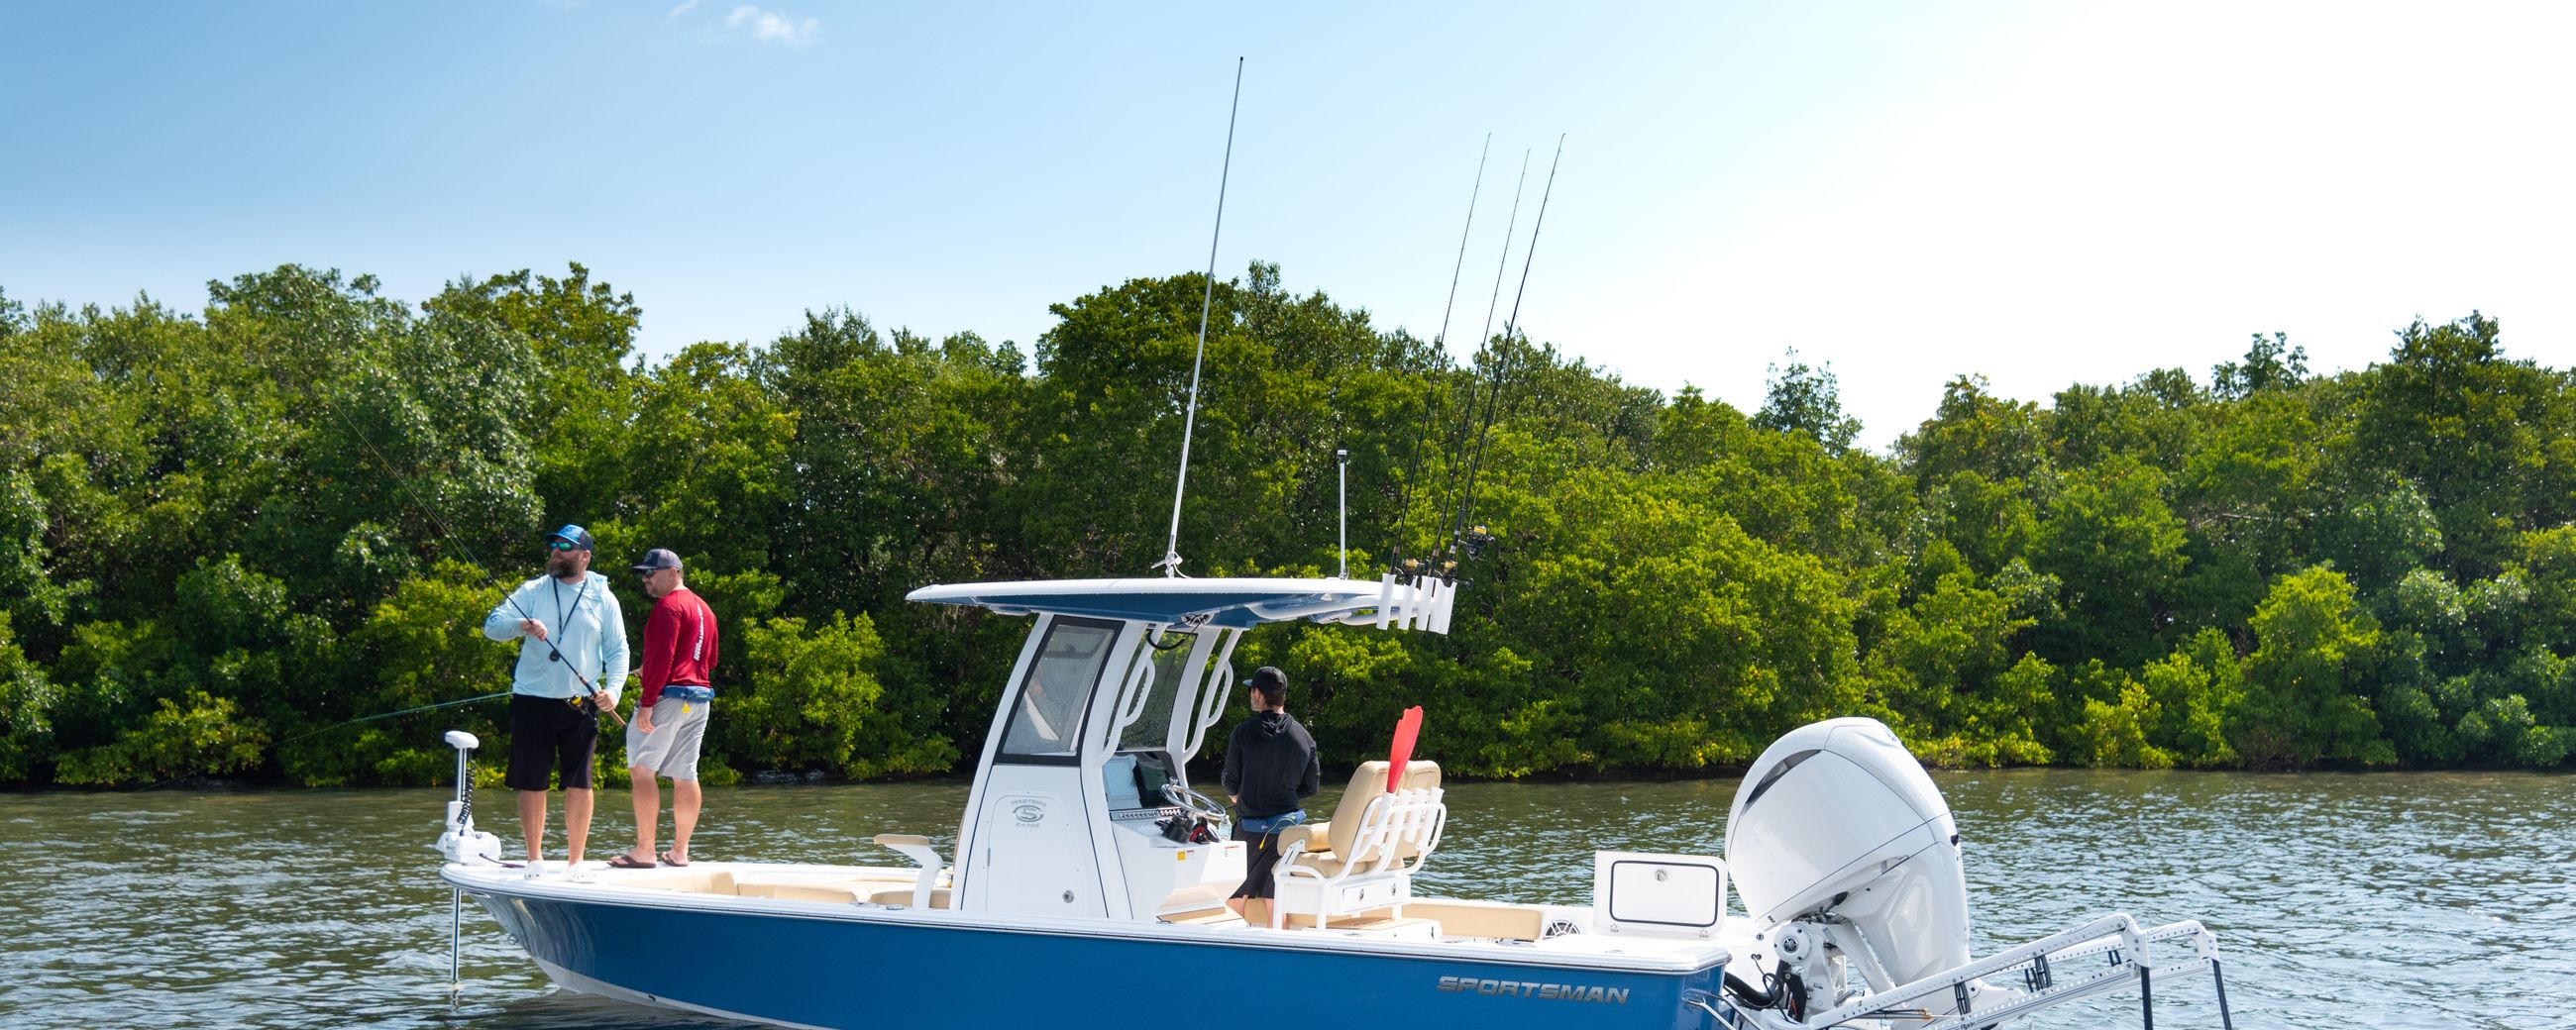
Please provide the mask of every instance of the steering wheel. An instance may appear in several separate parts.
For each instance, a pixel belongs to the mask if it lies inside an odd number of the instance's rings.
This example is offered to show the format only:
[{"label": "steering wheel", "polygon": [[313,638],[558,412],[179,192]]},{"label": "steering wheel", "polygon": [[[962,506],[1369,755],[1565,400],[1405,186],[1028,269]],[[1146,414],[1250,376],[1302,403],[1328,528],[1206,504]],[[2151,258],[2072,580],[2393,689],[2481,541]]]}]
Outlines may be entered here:
[{"label": "steering wheel", "polygon": [[1216,823],[1227,822],[1228,811],[1204,795],[1175,783],[1166,783],[1163,787],[1163,793],[1167,801],[1182,808],[1190,815]]}]

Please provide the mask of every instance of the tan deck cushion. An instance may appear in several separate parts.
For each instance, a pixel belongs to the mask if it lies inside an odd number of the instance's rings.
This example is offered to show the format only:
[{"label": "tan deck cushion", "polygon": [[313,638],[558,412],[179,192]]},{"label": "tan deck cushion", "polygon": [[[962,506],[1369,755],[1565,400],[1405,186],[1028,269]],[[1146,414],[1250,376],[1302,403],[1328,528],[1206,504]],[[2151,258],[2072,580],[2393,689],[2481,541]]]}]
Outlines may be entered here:
[{"label": "tan deck cushion", "polygon": [[1219,925],[1245,925],[1245,920],[1226,907],[1221,906],[1213,908],[1161,917],[1160,921],[1169,924],[1210,926]]},{"label": "tan deck cushion", "polygon": [[[909,906],[913,903],[914,887],[906,886],[898,888],[877,890],[867,899],[876,904]],[[948,888],[937,888],[932,891],[929,908],[944,909],[950,907],[951,893]]]},{"label": "tan deck cushion", "polygon": [[[1379,909],[1353,914],[1335,916],[1325,922],[1324,928],[1330,930],[1346,930],[1379,933],[1391,933],[1407,930],[1429,931],[1435,927],[1435,920],[1414,917],[1409,904],[1402,916],[1393,915],[1393,909]],[[1313,929],[1317,919],[1311,914],[1291,913],[1284,918],[1283,927],[1287,929]],[[1438,927],[1442,932],[1446,932],[1446,927]]]},{"label": "tan deck cushion", "polygon": [[[738,884],[736,891],[740,896],[778,899],[848,903],[872,900],[876,893],[895,886],[894,882],[881,879],[850,879],[835,881],[792,881],[752,880]],[[904,887],[903,891],[908,899],[910,887]]]},{"label": "tan deck cushion", "polygon": [[[635,871],[617,870],[602,874],[600,882],[606,885],[698,893],[732,893],[732,882],[728,873],[684,868],[659,868],[650,870]],[[717,889],[716,882],[721,877],[722,889]]]},{"label": "tan deck cushion", "polygon": [[851,886],[839,884],[816,884],[753,882],[738,885],[739,896],[786,900],[819,901],[845,903],[861,900],[861,895]]},{"label": "tan deck cushion", "polygon": [[1402,906],[1403,916],[1433,920],[1441,924],[1443,934],[1450,936],[1535,941],[1541,939],[1545,924],[1545,912],[1540,906],[1478,901],[1411,901]]}]

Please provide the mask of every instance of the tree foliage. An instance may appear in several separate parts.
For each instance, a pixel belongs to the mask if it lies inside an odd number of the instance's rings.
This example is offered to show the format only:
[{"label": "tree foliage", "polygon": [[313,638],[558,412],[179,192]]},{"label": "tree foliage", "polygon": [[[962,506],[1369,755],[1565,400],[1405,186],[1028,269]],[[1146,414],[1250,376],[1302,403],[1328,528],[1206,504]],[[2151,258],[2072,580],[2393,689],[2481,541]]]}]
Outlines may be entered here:
[{"label": "tree foliage", "polygon": [[[0,293],[0,784],[113,784],[227,773],[309,784],[430,783],[447,766],[438,728],[498,731],[498,702],[426,709],[504,689],[512,654],[475,631],[500,591],[533,568],[543,526],[586,523],[610,571],[650,546],[675,549],[724,624],[710,780],[773,769],[857,778],[947,772],[978,749],[1024,621],[901,599],[926,582],[1143,574],[1164,557],[1203,297],[1213,294],[1177,548],[1191,574],[1320,575],[1338,568],[1336,450],[1348,451],[1352,573],[1367,576],[1398,558],[1454,559],[1465,526],[1488,528],[1448,637],[1277,625],[1251,634],[1236,662],[1282,665],[1330,763],[1372,758],[1400,709],[1430,707],[1421,748],[1463,774],[1504,777],[1738,767],[1795,724],[1850,713],[1886,719],[1930,762],[2191,767],[2563,765],[2576,728],[2576,378],[2507,353],[2500,324],[2484,315],[2404,327],[2384,363],[2322,374],[2276,333],[2200,381],[2178,368],[2018,401],[1970,371],[1940,386],[1933,414],[1883,455],[1857,449],[1832,370],[1787,356],[1758,411],[1634,387],[1543,342],[1500,336],[1458,358],[1258,264],[1213,287],[1198,274],[1136,278],[1065,301],[1032,346],[882,328],[849,308],[820,309],[768,342],[699,341],[652,362],[635,354],[644,308],[579,264],[458,281],[417,306],[383,296],[375,279],[291,265],[210,284],[208,308],[29,306]],[[624,581],[633,633],[649,607]]]}]

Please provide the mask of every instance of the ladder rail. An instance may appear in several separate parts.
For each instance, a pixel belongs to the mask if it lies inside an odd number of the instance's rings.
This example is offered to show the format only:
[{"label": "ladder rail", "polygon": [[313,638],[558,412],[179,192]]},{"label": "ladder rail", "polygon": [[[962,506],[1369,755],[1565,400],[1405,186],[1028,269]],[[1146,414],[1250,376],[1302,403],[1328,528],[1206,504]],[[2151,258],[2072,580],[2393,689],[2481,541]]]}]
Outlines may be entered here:
[{"label": "ladder rail", "polygon": [[[1861,997],[1809,1018],[1808,1027],[1827,1028],[1868,1020],[1900,1020],[1917,1030],[1970,1030],[2145,981],[2153,973],[2184,973],[2217,967],[2215,935],[2192,920],[2144,928],[2128,913],[2113,913],[1939,973]],[[1997,974],[2019,972],[2024,985],[1986,1008],[1943,1014],[1930,1013],[1926,1003],[1957,1003],[1967,999],[1972,985]],[[2150,961],[2149,946],[2189,943],[2190,957],[2160,964]],[[2102,963],[2087,967],[2092,958]]]}]

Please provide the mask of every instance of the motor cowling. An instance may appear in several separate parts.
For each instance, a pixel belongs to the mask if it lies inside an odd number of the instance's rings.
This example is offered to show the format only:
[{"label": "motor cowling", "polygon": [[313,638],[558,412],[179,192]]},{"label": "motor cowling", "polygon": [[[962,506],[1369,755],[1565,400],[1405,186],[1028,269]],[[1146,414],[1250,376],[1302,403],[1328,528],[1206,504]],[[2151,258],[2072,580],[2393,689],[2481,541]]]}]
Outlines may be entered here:
[{"label": "motor cowling", "polygon": [[1727,818],[1725,855],[1737,894],[1760,931],[1771,934],[1792,920],[1812,917],[1847,924],[1865,940],[1874,957],[1892,986],[1960,965],[1969,959],[1968,908],[1955,824],[1945,801],[1922,767],[1886,726],[1872,718],[1840,718],[1799,727],[1769,746],[1749,770]]}]

